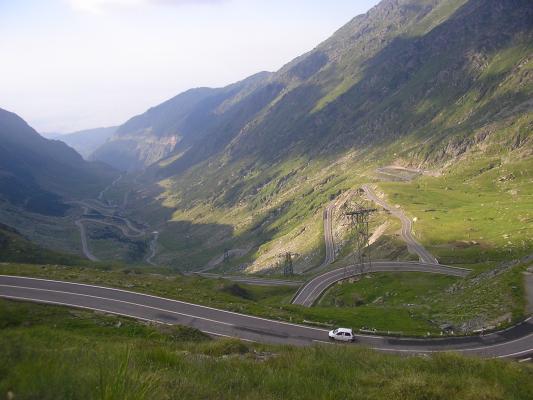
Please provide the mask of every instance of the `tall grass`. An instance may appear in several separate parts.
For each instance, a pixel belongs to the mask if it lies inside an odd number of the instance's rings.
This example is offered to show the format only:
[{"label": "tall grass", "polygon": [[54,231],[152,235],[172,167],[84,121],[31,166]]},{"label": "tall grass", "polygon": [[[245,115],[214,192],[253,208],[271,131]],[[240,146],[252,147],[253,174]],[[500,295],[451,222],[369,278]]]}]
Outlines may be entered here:
[{"label": "tall grass", "polygon": [[[530,399],[533,392],[533,366],[513,362],[475,359],[451,354],[442,354],[431,357],[403,357],[381,354],[365,349],[340,345],[302,348],[258,345],[231,340],[216,341],[186,337],[179,339],[169,331],[115,317],[96,316],[89,312],[73,312],[57,307],[6,302],[1,314],[25,312],[24,322],[0,329],[0,397],[11,391],[17,399],[288,399],[445,399],[487,400]],[[132,336],[132,326],[136,326],[136,334]]]}]

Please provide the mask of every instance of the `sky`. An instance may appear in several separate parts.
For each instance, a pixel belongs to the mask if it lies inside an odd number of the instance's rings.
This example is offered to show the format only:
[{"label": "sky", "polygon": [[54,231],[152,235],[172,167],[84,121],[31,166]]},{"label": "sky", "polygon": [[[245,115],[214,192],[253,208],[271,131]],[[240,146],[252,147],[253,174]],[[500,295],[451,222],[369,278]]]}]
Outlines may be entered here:
[{"label": "sky", "polygon": [[355,16],[365,12],[379,0],[61,0],[0,0],[0,107],[16,113],[40,132],[65,133],[83,129],[117,125],[189,88],[202,86],[217,87],[224,86],[260,71],[275,71],[294,58],[310,50]]}]

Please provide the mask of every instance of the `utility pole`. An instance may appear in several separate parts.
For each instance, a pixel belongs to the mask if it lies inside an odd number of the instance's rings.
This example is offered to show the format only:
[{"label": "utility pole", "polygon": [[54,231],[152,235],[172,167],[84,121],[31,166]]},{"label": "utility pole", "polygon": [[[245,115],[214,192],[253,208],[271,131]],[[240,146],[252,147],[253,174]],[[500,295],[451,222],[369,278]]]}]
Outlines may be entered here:
[{"label": "utility pole", "polygon": [[[362,274],[371,271],[371,257],[369,249],[369,223],[370,215],[379,210],[372,208],[366,208],[359,204],[357,204],[354,210],[346,212],[345,215],[349,217],[353,232],[355,232],[355,241],[354,264],[355,272]],[[345,268],[344,273],[347,277],[349,272],[345,266]]]}]

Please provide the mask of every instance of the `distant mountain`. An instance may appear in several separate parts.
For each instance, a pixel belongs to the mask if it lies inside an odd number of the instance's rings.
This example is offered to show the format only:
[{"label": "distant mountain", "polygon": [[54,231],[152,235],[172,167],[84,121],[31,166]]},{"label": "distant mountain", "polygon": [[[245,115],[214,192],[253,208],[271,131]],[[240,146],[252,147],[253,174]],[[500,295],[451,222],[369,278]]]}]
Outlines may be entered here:
[{"label": "distant mountain", "polygon": [[203,160],[226,146],[234,135],[234,131],[239,131],[250,118],[255,115],[277,97],[283,88],[276,84],[268,84],[270,73],[262,72],[237,83],[219,89],[203,88],[192,89],[173,98],[141,115],[134,117],[118,128],[116,132],[110,140],[94,152],[90,158],[108,163],[119,169],[126,170],[142,169],[166,157],[172,153],[185,153],[194,160]]},{"label": "distant mountain", "polygon": [[76,150],[84,159],[88,160],[94,151],[105,143],[116,131],[118,127],[108,127],[106,128],[98,128],[79,131],[58,136],[54,139],[60,140]]},{"label": "distant mountain", "polygon": [[68,207],[62,202],[63,198],[76,198],[84,196],[95,196],[112,178],[116,172],[101,164],[85,162],[78,153],[61,141],[45,139],[16,114],[0,109],[0,197],[14,205],[29,211],[49,215],[62,215]]},{"label": "distant mountain", "polygon": [[54,132],[39,132],[39,134],[43,137],[47,139],[58,139],[63,135],[62,133]]}]

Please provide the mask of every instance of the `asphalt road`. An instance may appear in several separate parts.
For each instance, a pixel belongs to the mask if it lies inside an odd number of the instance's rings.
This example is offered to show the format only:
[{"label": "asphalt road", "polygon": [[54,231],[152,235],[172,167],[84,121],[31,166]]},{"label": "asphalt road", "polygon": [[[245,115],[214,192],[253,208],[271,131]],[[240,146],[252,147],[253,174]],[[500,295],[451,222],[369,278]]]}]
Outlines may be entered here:
[{"label": "asphalt road", "polygon": [[[303,286],[298,292],[292,302],[294,304],[310,307],[315,303],[325,290],[335,283],[342,280],[363,274],[353,266],[348,267],[332,270],[317,276]],[[371,272],[418,272],[463,277],[467,276],[472,270],[442,265],[411,262],[380,261],[382,262],[373,262]]]},{"label": "asphalt road", "polygon": [[335,206],[334,202],[325,208],[324,213],[324,236],[326,248],[326,254],[325,259],[322,266],[326,266],[332,263],[335,259],[335,250],[332,227],[333,211]]},{"label": "asphalt road", "polygon": [[260,286],[301,286],[304,282],[302,281],[261,278],[231,275],[224,275],[198,272],[194,274],[200,276],[207,278],[218,279],[224,279],[232,281],[238,283]]},{"label": "asphalt road", "polygon": [[[133,234],[128,232],[128,229],[132,230],[128,224],[126,227],[117,223],[104,221],[103,220],[87,218],[81,218],[75,221],[75,223],[78,227],[80,231],[80,235],[82,246],[82,250],[86,258],[92,261],[100,261],[97,257],[93,255],[88,244],[87,232],[85,228],[84,223],[88,222],[111,226],[115,227],[121,231],[124,236],[131,238],[136,238],[140,237],[144,235],[144,233],[140,234],[139,235],[138,230],[135,229]],[[155,243],[154,246],[151,242],[151,248],[155,249]]]},{"label": "asphalt road", "polygon": [[159,232],[155,231],[153,233],[153,238],[150,242],[150,253],[146,260],[149,264],[156,266],[156,264],[152,261],[155,256],[157,252],[157,243],[159,236]]},{"label": "asphalt road", "polygon": [[411,181],[415,178],[423,174],[424,172],[423,170],[394,166],[390,166],[386,167],[377,168],[376,172],[381,175],[387,176],[390,180],[397,181]]},{"label": "asphalt road", "polygon": [[98,196],[98,200],[104,200],[105,196],[105,194],[109,189],[117,184],[123,177],[122,173],[118,178],[117,178],[109,185],[100,192]]},{"label": "asphalt road", "polygon": [[335,207],[335,203],[333,202],[326,206],[323,212],[324,237],[326,254],[323,262],[319,267],[314,266],[303,271],[305,273],[313,270],[322,269],[326,267],[335,261],[335,249],[333,233],[332,227],[333,213]]},{"label": "asphalt road", "polygon": [[[83,223],[88,222],[101,224],[115,227],[121,231],[123,235],[129,238],[139,238],[145,236],[147,232],[137,227],[127,218],[117,215],[117,207],[104,204],[99,200],[111,186],[115,184],[121,177],[111,185],[100,193],[99,199],[93,199],[71,202],[81,205],[85,215],[88,213],[90,208],[108,219],[104,220],[87,216],[83,216],[74,222],[79,227],[82,246],[82,250],[85,257],[92,261],[100,261],[97,257],[93,255],[90,249],[85,227]],[[154,232],[152,240],[150,242],[150,253],[146,258],[146,262],[155,266],[153,259],[156,255],[157,249],[157,242],[160,234]]]},{"label": "asphalt road", "polygon": [[406,243],[410,252],[417,254],[422,263],[431,264],[438,264],[437,259],[426,250],[415,238],[412,233],[412,220],[406,216],[402,210],[391,206],[376,195],[372,189],[367,185],[363,185],[362,188],[365,192],[368,198],[388,211],[394,216],[400,219],[402,224],[401,235],[402,238]]},{"label": "asphalt road", "polygon": [[82,250],[86,258],[87,258],[92,261],[99,261],[99,259],[91,253],[91,252],[88,245],[87,237],[85,228],[83,224],[83,220],[79,220],[75,221],[75,223],[78,227],[80,231],[80,235],[82,247]]},{"label": "asphalt road", "polygon": [[[87,285],[30,278],[0,275],[0,297],[19,300],[61,305],[78,308],[88,309],[166,324],[178,324],[190,326],[216,336],[226,336],[266,343],[305,345],[328,343],[327,330],[277,321],[230,312],[173,300],[116,289]],[[446,351],[454,351],[469,355],[488,357],[519,357],[533,353],[533,321],[530,319],[512,328],[501,332],[481,336],[431,339],[416,339],[362,335],[356,335],[356,343],[385,352],[408,354],[419,354]]]}]

